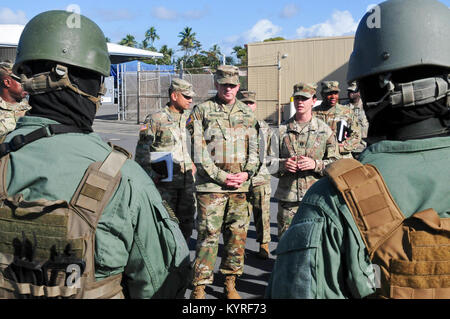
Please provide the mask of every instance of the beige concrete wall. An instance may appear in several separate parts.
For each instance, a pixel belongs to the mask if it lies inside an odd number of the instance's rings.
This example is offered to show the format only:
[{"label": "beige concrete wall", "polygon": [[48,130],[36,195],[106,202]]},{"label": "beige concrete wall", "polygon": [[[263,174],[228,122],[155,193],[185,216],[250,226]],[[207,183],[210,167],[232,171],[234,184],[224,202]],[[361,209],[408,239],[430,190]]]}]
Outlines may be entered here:
[{"label": "beige concrete wall", "polygon": [[[265,119],[278,123],[278,117],[277,107],[278,101],[278,83],[280,75],[280,100],[282,105],[289,104],[293,86],[299,82],[317,82],[320,90],[320,82],[326,80],[335,80],[340,82],[341,98],[345,100],[347,87],[346,78],[349,57],[353,49],[354,35],[345,37],[318,38],[255,43],[248,44],[248,89],[257,92],[258,108],[257,115],[258,119]],[[279,53],[289,55],[284,59],[280,59],[281,68],[278,73],[277,59]]]}]

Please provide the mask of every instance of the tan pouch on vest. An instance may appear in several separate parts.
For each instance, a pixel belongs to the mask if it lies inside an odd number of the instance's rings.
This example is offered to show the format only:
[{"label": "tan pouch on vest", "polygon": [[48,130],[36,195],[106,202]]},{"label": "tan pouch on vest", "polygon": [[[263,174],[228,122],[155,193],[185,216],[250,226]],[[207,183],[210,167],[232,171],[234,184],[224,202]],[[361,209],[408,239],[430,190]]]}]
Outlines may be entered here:
[{"label": "tan pouch on vest", "polygon": [[355,221],[373,263],[379,265],[381,269],[381,288],[377,290],[378,297],[393,298],[450,298],[450,219],[440,218],[432,208],[417,213],[406,219],[392,197],[379,171],[372,165],[368,164],[364,165],[353,159],[343,159],[328,165],[326,173],[343,197]]},{"label": "tan pouch on vest", "polygon": [[[95,162],[89,166],[70,202],[42,200],[31,202],[24,201],[21,194],[11,197],[7,196],[6,185],[6,174],[9,155],[2,158],[0,162],[0,197],[2,204],[0,208],[0,224],[4,230],[0,237],[0,298],[81,298],[86,299],[123,298],[121,283],[121,274],[115,275],[99,281],[95,280],[94,252],[95,248],[95,233],[98,222],[104,209],[116,190],[121,180],[120,170],[127,159],[131,158],[130,154],[121,148],[111,145],[114,149],[103,162]],[[37,285],[35,281],[14,280],[15,274],[13,270],[17,263],[17,250],[13,249],[14,243],[20,242],[22,234],[25,243],[25,233],[29,239],[34,237],[35,243],[33,261],[39,271],[34,273],[44,273],[52,284],[42,285]],[[58,249],[60,254],[68,245],[74,258],[83,260],[85,265],[83,274],[75,285],[68,285],[68,274],[66,269],[57,272],[45,268],[51,258],[50,251]],[[33,273],[31,278],[36,277]]]}]

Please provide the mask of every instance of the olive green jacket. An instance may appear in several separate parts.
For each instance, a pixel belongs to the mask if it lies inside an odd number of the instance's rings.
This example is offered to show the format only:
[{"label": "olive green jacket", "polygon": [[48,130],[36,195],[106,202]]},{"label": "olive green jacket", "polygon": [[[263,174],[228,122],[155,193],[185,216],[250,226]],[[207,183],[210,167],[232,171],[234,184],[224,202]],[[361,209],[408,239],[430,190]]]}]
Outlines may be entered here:
[{"label": "olive green jacket", "polygon": [[[327,178],[323,178],[312,186],[303,199],[299,209],[300,214],[295,216],[290,227],[279,242],[276,251],[277,256],[265,296],[272,298],[322,298],[326,299],[347,298],[363,298],[375,292],[374,272],[365,245],[351,213],[347,207],[343,198]],[[372,164],[379,170],[394,200],[406,218],[428,208],[432,208],[443,218],[450,218],[450,171],[449,167],[450,151],[450,137],[437,137],[426,139],[403,141],[383,141],[369,146],[361,155],[359,159],[364,164]]]},{"label": "olive green jacket", "polygon": [[[176,266],[189,258],[189,250],[177,223],[171,219],[163,205],[161,197],[150,178],[136,162],[127,159],[121,170],[122,180],[99,220],[95,240],[95,279],[101,279],[124,272],[125,287],[131,298],[149,298],[156,296],[174,297],[176,292],[183,284],[179,279],[167,277],[167,263]],[[43,198],[49,200],[64,200],[69,202],[89,165],[94,162],[103,161],[111,151],[111,147],[96,134],[67,133],[39,139],[10,154],[10,160],[7,173],[8,195],[23,194],[25,201],[33,201]],[[39,128],[58,123],[50,119],[26,116],[19,119],[16,130],[7,135],[6,142],[10,141],[14,136],[21,134],[25,135]],[[174,243],[173,247],[166,247],[165,236],[169,236]]]}]

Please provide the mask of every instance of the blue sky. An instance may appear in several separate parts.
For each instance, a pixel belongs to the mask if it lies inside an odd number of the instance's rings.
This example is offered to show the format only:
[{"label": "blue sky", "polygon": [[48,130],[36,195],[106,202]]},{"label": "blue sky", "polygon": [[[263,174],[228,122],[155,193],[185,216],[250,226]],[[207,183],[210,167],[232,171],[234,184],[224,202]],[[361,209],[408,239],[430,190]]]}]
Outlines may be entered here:
[{"label": "blue sky", "polygon": [[[37,14],[44,11],[56,9],[66,10],[70,5],[76,5],[83,14],[95,21],[113,42],[118,42],[127,34],[133,34],[139,42],[143,40],[145,32],[149,27],[154,26],[161,39],[156,41],[154,45],[158,48],[165,44],[178,51],[178,34],[187,26],[192,28],[204,49],[209,49],[213,44],[218,44],[224,53],[229,55],[235,45],[261,41],[270,37],[281,36],[287,39],[294,39],[319,36],[336,36],[353,34],[359,21],[369,6],[382,1],[376,0],[313,0],[282,0],[274,1],[262,0],[258,1],[252,0],[199,0],[195,1],[179,0],[130,0],[126,1],[110,0],[86,0],[58,1],[40,0],[32,1],[16,0],[0,4],[0,24],[24,24]],[[440,0],[449,7],[450,0]]]}]

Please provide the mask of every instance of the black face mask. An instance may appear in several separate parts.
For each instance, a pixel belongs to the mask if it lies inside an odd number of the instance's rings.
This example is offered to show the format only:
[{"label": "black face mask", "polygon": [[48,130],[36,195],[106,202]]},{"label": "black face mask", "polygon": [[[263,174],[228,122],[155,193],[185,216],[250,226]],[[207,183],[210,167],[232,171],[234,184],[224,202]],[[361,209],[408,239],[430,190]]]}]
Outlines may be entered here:
[{"label": "black face mask", "polygon": [[[373,76],[360,81],[361,95],[366,116],[369,123],[368,140],[369,144],[383,139],[396,140],[402,140],[428,138],[448,135],[450,126],[450,111],[445,98],[427,104],[408,107],[392,107],[389,103],[387,86],[381,89],[378,76]],[[403,83],[431,76],[438,73],[433,70],[426,69],[415,72],[400,72],[394,75],[392,80],[398,83]]]},{"label": "black face mask", "polygon": [[[65,125],[75,126],[88,133],[93,131],[92,126],[96,112],[96,105],[88,99],[68,89],[40,94],[30,96],[29,103],[33,108],[26,115],[43,117],[51,119]],[[70,81],[84,92],[96,96],[99,91],[101,83],[101,76],[91,72],[77,68],[71,68],[69,71]]]}]

